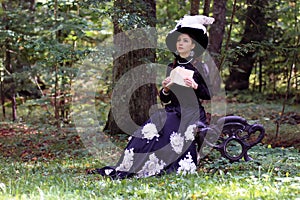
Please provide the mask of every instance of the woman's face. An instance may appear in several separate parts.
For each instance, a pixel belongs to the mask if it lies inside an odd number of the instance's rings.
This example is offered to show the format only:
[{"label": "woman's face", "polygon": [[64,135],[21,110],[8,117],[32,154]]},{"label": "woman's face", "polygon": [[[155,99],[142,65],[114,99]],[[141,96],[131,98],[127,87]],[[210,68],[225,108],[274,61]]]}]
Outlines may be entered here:
[{"label": "woman's face", "polygon": [[182,58],[185,58],[189,56],[191,51],[195,46],[195,44],[193,42],[191,37],[187,34],[182,34],[178,36],[176,44],[176,48],[179,54]]}]

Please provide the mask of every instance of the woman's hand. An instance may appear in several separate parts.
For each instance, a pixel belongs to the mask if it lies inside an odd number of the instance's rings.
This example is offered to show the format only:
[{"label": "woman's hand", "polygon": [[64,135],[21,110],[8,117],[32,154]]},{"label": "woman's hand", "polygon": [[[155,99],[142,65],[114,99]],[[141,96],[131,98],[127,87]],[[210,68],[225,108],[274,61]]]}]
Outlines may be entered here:
[{"label": "woman's hand", "polygon": [[184,81],[187,86],[192,88],[196,90],[198,88],[198,84],[195,82],[193,78],[187,77],[183,79],[185,80]]},{"label": "woman's hand", "polygon": [[169,90],[170,89],[166,86],[169,82],[170,84],[171,78],[170,77],[166,77],[162,82],[162,86],[163,86],[165,92],[168,92]]}]

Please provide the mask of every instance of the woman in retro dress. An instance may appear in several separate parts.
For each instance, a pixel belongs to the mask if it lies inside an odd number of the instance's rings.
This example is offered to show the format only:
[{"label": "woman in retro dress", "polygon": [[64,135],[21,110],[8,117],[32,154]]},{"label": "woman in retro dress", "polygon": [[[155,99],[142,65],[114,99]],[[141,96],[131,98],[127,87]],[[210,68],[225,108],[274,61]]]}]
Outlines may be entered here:
[{"label": "woman in retro dress", "polygon": [[[108,176],[114,179],[121,179],[135,177],[139,178],[175,172],[181,174],[196,173],[197,156],[196,145],[194,135],[194,130],[196,122],[200,121],[204,123],[206,122],[205,110],[201,104],[201,100],[210,100],[210,94],[207,85],[203,76],[204,71],[202,63],[196,59],[203,53],[208,44],[208,38],[204,24],[213,24],[214,18],[199,15],[197,16],[186,16],[179,21],[174,29],[170,31],[166,38],[166,43],[169,50],[173,52],[175,57],[174,62],[168,65],[166,77],[162,82],[162,87],[159,92],[160,101],[164,104],[164,112],[156,111],[144,125],[133,133],[118,163],[114,166],[108,166],[91,171],[91,173],[98,173],[104,176]],[[172,83],[170,72],[177,68],[181,68],[192,71],[192,76],[183,76],[183,84]]]}]

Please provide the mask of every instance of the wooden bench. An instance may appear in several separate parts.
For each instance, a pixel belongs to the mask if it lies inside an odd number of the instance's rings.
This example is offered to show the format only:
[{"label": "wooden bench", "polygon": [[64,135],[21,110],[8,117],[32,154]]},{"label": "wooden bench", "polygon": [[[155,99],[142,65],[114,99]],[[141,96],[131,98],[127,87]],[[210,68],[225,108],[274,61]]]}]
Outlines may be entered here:
[{"label": "wooden bench", "polygon": [[243,158],[246,162],[253,159],[248,155],[248,150],[254,146],[261,142],[264,137],[265,133],[265,128],[261,125],[256,123],[252,125],[248,124],[244,118],[237,116],[226,116],[218,119],[217,123],[208,126],[198,121],[195,133],[195,138],[197,143],[199,155],[200,153],[200,158],[202,158],[206,155],[203,150],[208,147],[216,150],[220,152],[222,156],[228,159],[232,162],[236,162]]}]

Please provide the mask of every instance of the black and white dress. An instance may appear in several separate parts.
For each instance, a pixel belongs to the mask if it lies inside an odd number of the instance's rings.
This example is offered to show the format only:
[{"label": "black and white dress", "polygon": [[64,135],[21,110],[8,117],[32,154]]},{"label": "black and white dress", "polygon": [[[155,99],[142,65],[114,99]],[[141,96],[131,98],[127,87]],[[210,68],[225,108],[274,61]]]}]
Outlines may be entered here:
[{"label": "black and white dress", "polygon": [[159,111],[153,114],[147,122],[131,136],[127,145],[119,161],[116,166],[108,166],[100,169],[96,169],[96,172],[104,176],[109,176],[115,179],[120,179],[134,177],[145,177],[174,172],[181,174],[196,173],[197,156],[196,145],[194,135],[195,122],[200,121],[205,123],[206,119],[205,111],[201,103],[200,99],[209,100],[210,96],[208,88],[200,72],[203,64],[198,61],[194,61],[193,58],[183,59],[177,57],[174,63],[170,64],[167,71],[167,76],[169,76],[171,70],[177,67],[182,67],[194,71],[193,78],[199,87],[195,90],[191,88],[174,84],[170,87],[170,91],[166,93],[161,89],[159,93],[160,100],[164,105],[164,111]]}]

